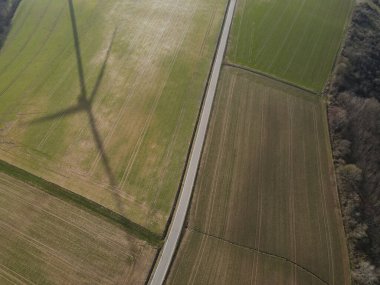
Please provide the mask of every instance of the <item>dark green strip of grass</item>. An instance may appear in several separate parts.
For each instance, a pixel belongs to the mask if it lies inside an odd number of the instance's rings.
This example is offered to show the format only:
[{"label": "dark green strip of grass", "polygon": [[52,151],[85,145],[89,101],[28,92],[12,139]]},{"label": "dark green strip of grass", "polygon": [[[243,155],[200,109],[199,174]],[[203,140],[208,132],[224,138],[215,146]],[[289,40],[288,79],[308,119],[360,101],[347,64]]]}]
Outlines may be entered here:
[{"label": "dark green strip of grass", "polygon": [[160,246],[162,243],[161,237],[157,234],[133,222],[121,215],[101,205],[82,196],[62,187],[15,166],[8,163],[0,159],[0,172],[1,172],[18,179],[30,185],[38,188],[51,195],[78,206],[83,209],[88,210],[97,215],[105,218],[112,223],[122,226],[128,233],[142,240],[144,240],[154,246]]}]

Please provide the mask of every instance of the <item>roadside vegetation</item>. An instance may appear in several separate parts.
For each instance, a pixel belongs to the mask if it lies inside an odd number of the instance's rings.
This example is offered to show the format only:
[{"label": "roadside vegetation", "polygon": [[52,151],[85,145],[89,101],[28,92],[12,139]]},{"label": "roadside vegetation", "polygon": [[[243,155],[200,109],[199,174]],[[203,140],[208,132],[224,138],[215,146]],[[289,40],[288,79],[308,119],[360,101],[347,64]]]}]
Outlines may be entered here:
[{"label": "roadside vegetation", "polygon": [[330,98],[329,117],[330,129],[333,145],[333,152],[347,235],[352,266],[352,274],[355,284],[379,284],[380,280],[380,2],[376,0],[359,1],[354,12],[351,26],[334,74],[329,94]]},{"label": "roadside vegetation", "polygon": [[10,29],[11,21],[16,10],[21,0],[0,0],[0,50],[2,46]]}]

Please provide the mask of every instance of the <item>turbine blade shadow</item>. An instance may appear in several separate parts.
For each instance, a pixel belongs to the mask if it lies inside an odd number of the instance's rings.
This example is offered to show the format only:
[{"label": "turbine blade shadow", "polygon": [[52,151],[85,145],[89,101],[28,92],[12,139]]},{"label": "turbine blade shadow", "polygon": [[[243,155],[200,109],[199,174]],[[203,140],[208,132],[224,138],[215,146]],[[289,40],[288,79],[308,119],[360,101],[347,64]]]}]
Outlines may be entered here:
[{"label": "turbine blade shadow", "polygon": [[80,86],[81,90],[80,97],[86,97],[87,93],[85,81],[84,72],[81,56],[81,52],[80,45],[79,37],[76,20],[74,7],[73,2],[72,0],[68,0],[71,20],[73,33],[75,50],[76,54],[77,63]]},{"label": "turbine blade shadow", "polygon": [[95,117],[92,111],[92,104],[97,94],[105,73],[105,72],[112,48],[117,31],[116,27],[114,31],[104,60],[96,81],[89,98],[87,98],[87,91],[83,67],[81,56],[81,52],[74,7],[73,0],[68,0],[71,21],[73,33],[77,65],[80,87],[80,92],[77,104],[68,108],[53,114],[33,120],[29,123],[33,124],[40,123],[51,120],[57,119],[63,116],[68,116],[80,112],[85,112],[87,113],[92,135],[97,149],[100,155],[102,164],[106,175],[118,210],[121,215],[125,216],[123,204],[119,195],[117,182],[112,170],[109,159],[105,151],[105,148],[101,136],[97,127]]},{"label": "turbine blade shadow", "polygon": [[57,119],[63,116],[68,116],[79,112],[84,110],[84,108],[82,106],[78,105],[74,106],[73,106],[66,109],[53,114],[52,114],[30,121],[30,124],[34,124],[41,123],[52,120]]},{"label": "turbine blade shadow", "polygon": [[79,79],[81,90],[78,102],[79,106],[83,106],[83,110],[87,112],[92,133],[96,146],[101,156],[101,160],[107,176],[118,210],[125,217],[122,202],[118,193],[116,180],[111,168],[108,156],[106,154],[102,139],[96,125],[95,117],[92,112],[92,103],[98,91],[100,85],[103,78],[117,29],[114,30],[110,45],[107,51],[106,57],[102,66],[94,87],[89,98],[87,98],[87,90],[86,88],[84,72],[81,55],[81,51],[79,37],[76,20],[75,11],[73,3],[73,0],[68,0],[69,7],[72,26],[77,63]]},{"label": "turbine blade shadow", "polygon": [[116,27],[112,35],[111,41],[108,47],[105,59],[104,60],[98,76],[94,87],[91,93],[89,100],[90,104],[92,103],[97,94],[99,87],[104,76],[105,71],[108,63],[109,58],[112,48],[116,34],[117,30],[117,28]]},{"label": "turbine blade shadow", "polygon": [[88,113],[89,122],[91,127],[93,137],[97,148],[100,154],[101,159],[103,167],[105,171],[109,181],[109,183],[117,205],[116,205],[121,214],[124,216],[124,208],[119,196],[118,192],[117,183],[116,179],[111,168],[109,159],[105,151],[104,145],[97,127],[96,123],[95,118],[90,108],[87,113]]}]

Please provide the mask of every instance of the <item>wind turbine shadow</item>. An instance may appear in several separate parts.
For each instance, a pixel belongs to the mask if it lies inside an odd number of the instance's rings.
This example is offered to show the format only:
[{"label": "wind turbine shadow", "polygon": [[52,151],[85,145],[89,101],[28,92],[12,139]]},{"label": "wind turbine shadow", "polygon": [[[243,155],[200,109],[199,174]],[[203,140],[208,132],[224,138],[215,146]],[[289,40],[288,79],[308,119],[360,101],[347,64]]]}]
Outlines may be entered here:
[{"label": "wind turbine shadow", "polygon": [[80,92],[77,103],[63,110],[57,112],[31,121],[30,124],[36,124],[72,115],[78,113],[83,112],[87,113],[88,121],[90,125],[93,138],[98,151],[100,153],[102,164],[106,174],[120,214],[124,216],[124,210],[118,191],[117,182],[113,173],[101,136],[97,127],[96,120],[93,111],[93,103],[103,79],[111,51],[116,34],[118,28],[115,28],[102,65],[91,93],[88,95],[83,66],[82,61],[80,44],[73,2],[72,0],[68,0],[68,2],[72,27],[78,72],[80,87]]}]

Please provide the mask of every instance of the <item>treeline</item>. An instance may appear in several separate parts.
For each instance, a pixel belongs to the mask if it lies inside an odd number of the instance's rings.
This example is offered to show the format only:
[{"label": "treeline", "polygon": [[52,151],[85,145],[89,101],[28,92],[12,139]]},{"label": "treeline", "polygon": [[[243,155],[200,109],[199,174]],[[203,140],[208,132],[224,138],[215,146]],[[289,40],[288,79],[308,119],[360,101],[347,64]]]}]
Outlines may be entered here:
[{"label": "treeline", "polygon": [[333,149],[334,158],[345,226],[351,260],[352,275],[354,284],[380,284],[380,0],[366,0],[358,3],[353,13],[353,18],[342,53],[337,63],[329,93],[329,120]]},{"label": "treeline", "polygon": [[11,21],[12,18],[21,0],[0,0],[0,48],[1,48],[5,40],[10,27]]}]

